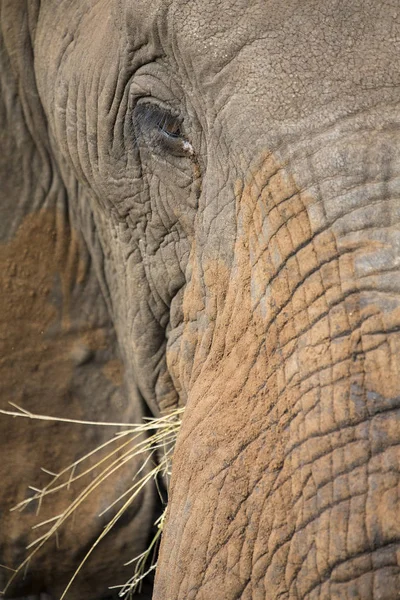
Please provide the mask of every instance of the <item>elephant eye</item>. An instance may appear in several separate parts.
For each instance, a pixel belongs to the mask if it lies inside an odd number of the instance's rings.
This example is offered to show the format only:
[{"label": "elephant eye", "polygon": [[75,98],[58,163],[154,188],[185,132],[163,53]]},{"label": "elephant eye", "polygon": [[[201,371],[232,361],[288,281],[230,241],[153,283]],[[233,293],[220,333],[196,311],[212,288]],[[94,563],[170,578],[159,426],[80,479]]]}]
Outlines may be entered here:
[{"label": "elephant eye", "polygon": [[174,119],[169,119],[166,115],[158,124],[159,129],[161,133],[167,136],[170,136],[174,138],[182,137],[182,134],[180,124]]},{"label": "elephant eye", "polygon": [[194,153],[191,145],[185,138],[182,129],[182,119],[168,110],[158,105],[148,102],[144,102],[136,105],[133,117],[135,129],[140,136],[155,150],[160,149],[165,152],[178,156],[189,156]]}]

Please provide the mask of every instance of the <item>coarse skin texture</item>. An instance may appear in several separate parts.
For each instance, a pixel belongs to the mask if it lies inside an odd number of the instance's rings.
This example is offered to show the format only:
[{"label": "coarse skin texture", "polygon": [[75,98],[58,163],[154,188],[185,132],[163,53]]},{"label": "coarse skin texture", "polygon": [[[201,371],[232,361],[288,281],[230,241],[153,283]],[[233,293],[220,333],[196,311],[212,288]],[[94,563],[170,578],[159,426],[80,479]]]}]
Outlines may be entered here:
[{"label": "coarse skin texture", "polygon": [[[400,257],[400,8],[397,1],[360,0],[82,0],[1,0],[1,182],[1,274],[4,278],[0,333],[6,348],[0,364],[5,405],[10,398],[36,412],[114,421],[135,420],[187,404],[175,452],[168,515],[153,595],[154,600],[398,599],[400,587]],[[11,422],[1,417],[1,443],[12,458],[1,465],[0,504],[2,511],[0,563],[15,566],[23,554],[34,515],[9,516],[6,509],[24,497],[26,481],[40,466],[57,469],[83,453],[90,443],[104,440],[105,432],[45,424]],[[101,598],[124,571],[121,563],[143,550],[157,507],[157,491],[149,488],[121,525],[97,551],[68,597]],[[66,530],[60,551],[48,548],[14,589],[15,596],[43,592],[56,596],[68,580],[75,557],[80,557],[103,525],[92,516],[129,484],[135,465],[129,464],[108,487],[110,499],[99,494],[83,509],[78,530]],[[46,515],[60,510],[48,501]]]}]

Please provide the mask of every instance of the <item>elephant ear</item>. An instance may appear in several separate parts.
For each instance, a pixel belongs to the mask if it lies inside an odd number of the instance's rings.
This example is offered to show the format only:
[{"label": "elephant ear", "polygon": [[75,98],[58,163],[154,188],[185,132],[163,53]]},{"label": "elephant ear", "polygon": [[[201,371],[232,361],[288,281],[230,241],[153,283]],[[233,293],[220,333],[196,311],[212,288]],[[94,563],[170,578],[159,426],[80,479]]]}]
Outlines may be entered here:
[{"label": "elephant ear", "polygon": [[[33,43],[40,2],[13,1],[0,5],[0,337],[0,410],[14,410],[10,403],[32,413],[79,420],[123,422],[141,422],[144,409],[140,397],[128,397],[123,367],[99,269],[102,258],[90,210],[79,212],[63,180],[51,147],[46,119],[35,84]],[[29,497],[28,486],[40,489],[48,484],[52,473],[58,472],[113,437],[117,429],[48,421],[13,418],[3,413],[0,417],[0,481],[0,589],[4,589],[10,574],[28,555],[26,548],[50,526],[32,530],[32,526],[61,514],[89,481],[84,475],[67,487],[45,497],[40,504],[32,502],[21,513],[9,510]],[[98,517],[132,482],[132,474],[139,469],[138,459],[132,459],[126,467],[119,470],[89,496],[76,513],[58,532],[57,546],[52,538],[29,564],[24,577],[15,577],[12,594],[48,592],[56,596],[60,595],[83,555],[101,532],[109,517]],[[95,551],[85,569],[71,590],[69,598],[94,597],[103,593],[111,583],[124,583],[131,573],[123,567],[124,562],[141,552],[154,518],[156,493],[149,487],[128,510],[116,533],[110,532],[99,552]],[[96,453],[84,463],[81,471],[94,466],[99,459]],[[99,472],[94,469],[88,476],[92,479]],[[110,555],[118,557],[116,564],[109,560]],[[112,450],[118,449],[113,441]]]}]

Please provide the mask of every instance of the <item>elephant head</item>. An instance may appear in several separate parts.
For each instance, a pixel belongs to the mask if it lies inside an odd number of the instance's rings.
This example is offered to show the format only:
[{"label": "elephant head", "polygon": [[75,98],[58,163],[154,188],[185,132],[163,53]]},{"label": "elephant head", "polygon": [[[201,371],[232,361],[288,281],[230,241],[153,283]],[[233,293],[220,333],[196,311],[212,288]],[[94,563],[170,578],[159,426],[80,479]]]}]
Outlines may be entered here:
[{"label": "elephant head", "polygon": [[[7,215],[36,211],[48,205],[67,208],[69,226],[83,238],[87,267],[81,281],[93,278],[93,287],[82,288],[74,309],[101,301],[109,331],[114,332],[126,372],[125,415],[159,414],[179,405],[187,405],[175,452],[167,522],[153,596],[156,600],[378,598],[394,600],[400,588],[399,444],[400,374],[400,74],[399,70],[400,14],[395,3],[360,0],[192,0],[87,0],[32,2],[3,1],[1,17],[10,82],[3,93],[9,136],[22,159],[13,163],[12,152],[1,159],[19,192],[18,203],[12,189]],[[122,535],[149,531],[150,510],[143,521],[133,515]],[[22,129],[31,141],[27,149],[20,148]],[[99,410],[111,418],[106,394]],[[95,401],[86,393],[88,411]]]}]

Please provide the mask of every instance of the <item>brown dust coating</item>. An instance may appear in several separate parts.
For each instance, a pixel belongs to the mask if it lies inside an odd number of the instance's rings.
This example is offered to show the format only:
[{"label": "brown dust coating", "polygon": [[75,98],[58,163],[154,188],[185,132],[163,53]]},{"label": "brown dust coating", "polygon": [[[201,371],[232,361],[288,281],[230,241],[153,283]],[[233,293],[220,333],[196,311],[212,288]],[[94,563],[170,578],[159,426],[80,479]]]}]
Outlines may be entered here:
[{"label": "brown dust coating", "polygon": [[117,359],[114,359],[107,362],[104,366],[102,370],[105,377],[115,385],[118,386],[122,385],[123,381],[124,371],[124,367],[121,361]]},{"label": "brown dust coating", "polygon": [[[12,410],[9,401],[35,413],[63,418],[118,421],[141,420],[141,414],[134,415],[127,401],[123,384],[123,372],[116,350],[115,338],[100,294],[89,271],[89,263],[83,247],[61,213],[54,210],[43,210],[25,217],[13,239],[0,247],[0,366],[1,409]],[[48,525],[32,531],[31,526],[60,514],[91,479],[86,477],[62,491],[44,498],[38,517],[36,501],[22,512],[9,512],[11,508],[33,493],[27,489],[30,484],[38,488],[49,483],[51,477],[41,471],[42,467],[57,472],[113,436],[114,429],[16,419],[0,414],[0,438],[5,442],[0,470],[1,535],[0,542],[1,563],[14,568],[27,556],[26,546],[47,531]],[[132,461],[129,466],[108,479],[107,483],[89,497],[76,514],[44,548],[30,564],[24,582],[20,576],[16,585],[32,593],[48,589],[60,594],[83,556],[82,552],[94,541],[112,512],[100,520],[97,515],[127,488],[138,465]],[[129,526],[129,517],[117,535],[111,534],[100,552],[95,553],[82,578],[71,591],[70,598],[75,598],[75,592],[92,594],[97,586],[104,591],[111,582],[124,583],[127,572],[117,573],[114,566],[111,573],[108,559],[110,548],[129,559],[136,540],[139,549],[144,546],[147,528],[142,523],[151,521],[152,501],[148,502],[141,517],[140,500],[132,512],[139,510],[138,526]],[[4,588],[11,571],[0,569],[0,589]],[[100,457],[95,457],[84,464],[87,468]]]},{"label": "brown dust coating", "polygon": [[[192,278],[185,295],[184,310],[187,321],[181,342],[182,355],[194,357],[193,371],[174,357],[174,366],[188,393],[188,405],[174,458],[168,525],[162,546],[155,598],[208,600],[216,589],[224,590],[222,598],[297,598],[321,591],[323,597],[345,597],[349,589],[361,598],[371,584],[370,566],[358,558],[370,548],[396,543],[400,536],[400,522],[392,517],[398,507],[397,476],[390,474],[390,466],[399,462],[399,431],[394,419],[378,413],[393,404],[400,382],[398,367],[393,358],[399,354],[399,311],[382,311],[375,303],[366,303],[358,287],[356,265],[358,255],[376,251],[375,242],[366,235],[362,245],[339,239],[332,229],[313,230],[307,209],[317,200],[299,190],[285,167],[267,153],[245,182],[236,182],[237,230],[233,265],[201,263],[201,254],[192,253]],[[395,570],[376,577],[376,595],[387,585],[389,590],[400,589],[396,554],[377,549],[376,561]],[[355,584],[345,575],[348,569],[355,575]]]}]

